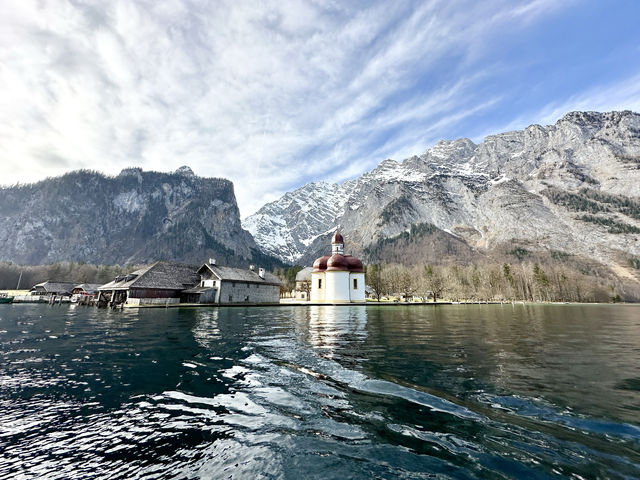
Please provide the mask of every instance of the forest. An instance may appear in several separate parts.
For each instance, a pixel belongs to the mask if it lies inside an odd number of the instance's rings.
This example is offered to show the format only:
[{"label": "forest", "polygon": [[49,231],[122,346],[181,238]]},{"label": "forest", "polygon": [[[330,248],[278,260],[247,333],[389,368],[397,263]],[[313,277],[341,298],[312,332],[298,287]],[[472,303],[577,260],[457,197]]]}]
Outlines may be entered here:
[{"label": "forest", "polygon": [[48,280],[66,282],[103,284],[113,280],[116,276],[136,270],[141,266],[97,265],[73,262],[59,262],[40,266],[20,265],[9,262],[0,262],[0,290],[14,289],[18,290],[29,290],[32,286]]},{"label": "forest", "polygon": [[630,289],[611,277],[590,275],[562,265],[542,265],[530,262],[524,262],[515,264],[449,265],[440,266],[432,265],[415,265],[410,267],[397,264],[387,265],[377,264],[369,265],[366,270],[367,285],[376,299],[401,298],[409,300],[415,297],[456,301],[518,301],[541,302],[619,302],[625,300],[638,300],[637,296],[638,292]]}]

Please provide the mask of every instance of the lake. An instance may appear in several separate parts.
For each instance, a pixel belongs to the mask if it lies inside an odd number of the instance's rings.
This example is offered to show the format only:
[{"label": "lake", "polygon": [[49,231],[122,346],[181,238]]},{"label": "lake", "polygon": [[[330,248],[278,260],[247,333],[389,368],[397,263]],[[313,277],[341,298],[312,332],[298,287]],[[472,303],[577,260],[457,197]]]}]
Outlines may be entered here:
[{"label": "lake", "polygon": [[0,478],[231,478],[264,479],[351,478],[640,478],[640,305],[509,305],[284,307],[150,309],[111,311],[77,306],[0,305]]}]

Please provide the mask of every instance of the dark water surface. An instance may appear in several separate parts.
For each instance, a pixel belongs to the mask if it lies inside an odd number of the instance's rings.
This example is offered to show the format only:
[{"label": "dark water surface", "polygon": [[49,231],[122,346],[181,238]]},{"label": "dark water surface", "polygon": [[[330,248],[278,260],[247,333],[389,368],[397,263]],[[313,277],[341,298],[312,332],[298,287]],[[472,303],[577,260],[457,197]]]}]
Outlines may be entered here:
[{"label": "dark water surface", "polygon": [[640,306],[556,306],[494,305],[421,307],[311,307],[129,310],[124,312],[42,305],[0,305],[0,478],[363,478],[640,478]]}]

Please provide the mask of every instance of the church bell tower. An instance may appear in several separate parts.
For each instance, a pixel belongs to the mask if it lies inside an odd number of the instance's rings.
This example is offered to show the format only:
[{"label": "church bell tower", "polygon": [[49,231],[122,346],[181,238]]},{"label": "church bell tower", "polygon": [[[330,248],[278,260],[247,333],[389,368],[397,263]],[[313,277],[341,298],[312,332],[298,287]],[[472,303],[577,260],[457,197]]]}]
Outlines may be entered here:
[{"label": "church bell tower", "polygon": [[338,254],[340,255],[344,255],[344,240],[341,234],[337,231],[336,231],[332,239],[332,255]]}]

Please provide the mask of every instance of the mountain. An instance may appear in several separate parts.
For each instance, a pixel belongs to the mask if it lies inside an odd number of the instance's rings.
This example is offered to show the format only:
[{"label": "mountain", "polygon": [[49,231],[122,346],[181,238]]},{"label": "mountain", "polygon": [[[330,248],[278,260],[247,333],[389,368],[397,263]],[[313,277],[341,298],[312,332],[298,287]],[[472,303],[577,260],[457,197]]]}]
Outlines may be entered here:
[{"label": "mountain", "polygon": [[316,182],[308,184],[293,192],[287,193],[276,202],[269,203],[263,207],[255,214],[247,218],[243,223],[243,227],[251,232],[256,241],[264,252],[279,258],[286,262],[293,263],[299,259],[314,240],[323,234],[327,234],[335,229],[335,220],[344,214],[344,206],[350,192],[351,182],[340,185],[323,182]]},{"label": "mountain", "polygon": [[242,228],[232,182],[224,179],[198,177],[186,166],[173,173],[161,173],[132,168],[125,169],[113,178],[96,172],[80,170],[32,184],[0,188],[0,260],[29,264],[43,264],[62,260],[106,264],[126,264],[150,262],[160,259],[184,261],[199,263],[213,256],[222,263],[230,265],[247,264],[250,260],[270,267],[276,260],[259,252],[251,235]]},{"label": "mountain", "polygon": [[[572,111],[550,126],[532,125],[523,130],[488,136],[481,144],[475,144],[470,139],[443,140],[420,155],[397,162],[387,158],[372,171],[343,184],[310,183],[265,206],[244,221],[244,225],[254,236],[261,249],[290,262],[310,264],[317,255],[326,253],[329,233],[339,226],[350,251],[368,261],[400,261],[404,263],[427,260],[436,262],[444,258],[468,260],[517,252],[546,252],[552,255],[580,257],[611,266],[619,275],[637,279],[640,251],[640,115],[629,111],[604,113]],[[286,239],[292,248],[285,251],[275,247],[279,239]]]}]

